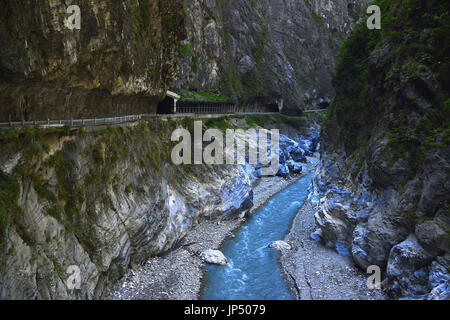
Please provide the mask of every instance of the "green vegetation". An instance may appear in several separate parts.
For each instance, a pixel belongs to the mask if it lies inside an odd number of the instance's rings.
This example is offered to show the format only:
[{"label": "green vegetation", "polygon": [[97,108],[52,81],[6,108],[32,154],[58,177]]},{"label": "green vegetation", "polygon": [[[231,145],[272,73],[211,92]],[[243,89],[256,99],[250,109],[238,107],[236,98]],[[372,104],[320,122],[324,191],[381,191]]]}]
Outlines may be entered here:
[{"label": "green vegetation", "polygon": [[180,55],[184,56],[182,57],[187,57],[191,54],[191,50],[189,46],[189,45],[184,44],[180,46],[179,51]]},{"label": "green vegetation", "polygon": [[19,130],[11,129],[7,130],[1,130],[0,133],[0,140],[8,142],[14,142],[18,141],[19,137]]},{"label": "green vegetation", "polygon": [[363,111],[369,103],[367,95],[369,79],[370,77],[368,65],[368,61],[369,55],[375,47],[379,38],[379,32],[368,30],[364,23],[360,23],[355,29],[350,39],[345,42],[337,62],[336,73],[334,77],[334,82],[336,85],[336,98],[333,103],[326,119],[327,123],[332,115],[336,115],[342,129],[341,136],[347,151],[350,153],[359,146],[356,137],[363,135],[360,139],[368,139],[368,133],[364,130],[372,118],[365,117]]},{"label": "green vegetation", "polygon": [[192,56],[191,61],[191,69],[193,74],[197,74],[198,73],[199,63],[199,58],[196,56]]},{"label": "green vegetation", "polygon": [[236,119],[244,119],[246,124],[248,128],[252,128],[261,127],[267,129],[273,129],[280,128],[282,124],[284,124],[296,128],[304,127],[306,123],[307,119],[307,115],[301,117],[295,116],[288,116],[280,114],[276,114],[272,115],[232,115],[224,116],[216,118],[211,118],[203,122],[204,127],[207,129],[212,128],[216,128],[223,131],[227,129],[235,129],[239,128],[231,124],[231,120]]},{"label": "green vegetation", "polygon": [[131,184],[129,185],[125,188],[125,192],[128,196],[130,194],[133,188],[133,185]]},{"label": "green vegetation", "polygon": [[58,220],[61,220],[62,218],[61,211],[56,208],[50,207],[48,207],[44,209],[44,215],[49,216],[51,216]]},{"label": "green vegetation", "polygon": [[260,62],[264,54],[266,39],[268,31],[268,27],[266,24],[263,29],[260,33],[256,41],[256,45],[252,48],[252,52],[255,59],[255,62],[258,63]]},{"label": "green vegetation", "polygon": [[150,4],[148,0],[138,0],[135,7],[133,8],[134,18],[133,32],[134,44],[139,47],[146,42],[145,39],[150,39],[152,43],[157,43],[156,33],[154,29],[152,31],[151,22],[152,13]]},{"label": "green vegetation", "polygon": [[325,21],[325,19],[314,11],[314,10],[311,11],[312,15],[312,16],[315,22],[319,24],[323,24]]},{"label": "green vegetation", "polygon": [[70,135],[71,128],[68,126],[64,126],[63,129],[63,134],[67,136]]},{"label": "green vegetation", "polygon": [[103,164],[105,160],[103,150],[101,145],[95,145],[93,149],[93,157],[96,162],[100,164]]},{"label": "green vegetation", "polygon": [[230,116],[223,116],[225,117],[213,118],[209,119],[205,121],[204,122],[203,124],[205,128],[215,128],[224,131],[227,129],[232,129],[233,127],[228,121],[230,118]]},{"label": "green vegetation", "polygon": [[[377,122],[384,113],[388,122],[386,127],[393,159],[403,158],[408,161],[410,175],[413,175],[423,162],[427,153],[436,148],[444,148],[449,146],[450,92],[450,61],[447,56],[450,49],[450,2],[434,0],[429,1],[413,0],[395,1],[387,0],[378,0],[373,3],[380,6],[382,14],[382,30],[369,30],[364,21],[357,25],[352,35],[345,43],[340,53],[334,78],[336,97],[325,120],[326,129],[337,123],[340,129],[340,138],[348,155],[357,150],[366,149],[375,129],[381,125]],[[375,56],[382,63],[376,70],[370,71],[375,67],[368,62]],[[416,112],[420,118],[416,123],[408,120],[412,112]],[[423,100],[430,102],[431,107],[423,108]],[[418,96],[406,93],[407,88],[414,88],[408,90]],[[386,113],[395,114],[389,118]],[[390,47],[386,51],[386,43]]]},{"label": "green vegetation", "polygon": [[348,13],[351,18],[355,21],[358,21],[360,17],[359,16],[358,12],[354,9],[353,5],[349,5],[348,8]]},{"label": "green vegetation", "polygon": [[[44,138],[47,133],[56,134],[62,136],[70,134],[70,130],[62,129],[57,130],[51,129],[26,128],[19,130],[8,130],[0,132],[0,136],[5,152],[9,150],[22,150],[22,157],[14,169],[10,176],[0,171],[0,241],[4,240],[5,233],[8,223],[18,218],[22,215],[22,210],[17,203],[20,191],[19,180],[31,181],[33,187],[40,198],[46,201],[51,205],[55,205],[58,199],[48,182],[43,179],[40,168],[46,168],[53,167],[65,170],[71,169],[71,162],[62,156],[60,151],[43,162],[44,156],[51,151],[51,146]],[[16,229],[27,244],[33,245],[33,241],[20,224],[16,224]],[[48,207],[45,211],[45,213],[53,216],[57,216],[52,207]],[[72,141],[69,145],[74,145]]]},{"label": "green vegetation", "polygon": [[139,0],[137,9],[136,14],[136,18],[140,27],[143,29],[141,30],[146,30],[149,28],[150,24],[151,10],[149,1],[145,0]]},{"label": "green vegetation", "polygon": [[64,174],[65,175],[69,173],[73,166],[72,162],[67,158],[66,154],[62,151],[58,151],[58,152],[51,156],[44,164],[47,168],[54,168],[59,172]]},{"label": "green vegetation", "polygon": [[32,177],[32,183],[34,188],[38,194],[41,198],[44,198],[51,202],[56,202],[56,198],[55,194],[51,191],[50,192],[48,182],[44,182],[39,174],[35,173]]},{"label": "green vegetation", "polygon": [[181,98],[180,101],[208,101],[229,102],[234,102],[234,100],[233,99],[223,95],[214,93],[199,91],[182,91],[180,94]]},{"label": "green vegetation", "polygon": [[20,192],[19,183],[15,178],[10,176],[6,174],[0,170],[0,243],[4,242],[6,229],[10,221],[19,218],[22,214],[22,210],[18,204],[18,200]]},{"label": "green vegetation", "polygon": [[[92,218],[95,212],[95,206],[99,198],[104,205],[110,205],[111,201],[105,192],[105,187],[110,181],[117,190],[123,183],[123,176],[115,172],[119,161],[125,157],[130,161],[138,163],[142,160],[128,152],[131,145],[140,150],[139,154],[146,154],[148,158],[144,170],[161,171],[162,163],[170,157],[170,132],[184,120],[179,120],[170,126],[167,121],[142,122],[134,127],[109,127],[104,129],[91,131],[79,130],[78,136],[74,131],[73,139],[67,141],[62,149],[49,156],[52,147],[46,140],[47,133],[51,136],[64,136],[68,132],[63,129],[49,131],[31,128],[20,130],[0,131],[0,138],[5,150],[22,150],[22,157],[14,169],[13,174],[9,175],[0,171],[0,242],[4,241],[6,231],[9,223],[14,221],[16,229],[27,244],[34,245],[34,241],[22,224],[16,223],[23,214],[18,202],[20,191],[19,181],[30,181],[39,198],[40,202],[44,205],[43,214],[59,220],[70,231],[74,231],[76,223],[84,212],[87,218]],[[74,154],[82,154],[87,157],[91,157],[94,164],[79,180],[74,173]],[[56,172],[55,186],[44,177],[53,170]],[[151,132],[157,132],[161,135],[161,141],[151,141]],[[83,169],[77,168],[77,172],[83,174]]]}]

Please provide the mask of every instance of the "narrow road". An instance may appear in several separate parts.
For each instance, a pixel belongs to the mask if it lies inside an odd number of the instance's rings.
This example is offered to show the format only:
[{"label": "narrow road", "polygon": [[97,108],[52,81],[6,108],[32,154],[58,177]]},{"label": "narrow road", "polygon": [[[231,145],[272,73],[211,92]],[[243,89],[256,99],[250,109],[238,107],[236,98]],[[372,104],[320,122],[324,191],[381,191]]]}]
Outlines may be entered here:
[{"label": "narrow road", "polygon": [[[225,116],[248,115],[271,115],[280,114],[276,112],[265,113],[251,112],[238,112],[236,113],[210,114],[196,113],[165,114],[150,114],[130,115],[118,117],[85,119],[55,120],[23,121],[0,122],[0,130],[15,129],[25,127],[55,128],[68,126],[69,127],[100,126],[101,125],[114,125],[158,118],[159,119],[172,119],[190,117],[201,119],[216,118]],[[326,111],[326,109],[322,109],[318,110],[304,110],[303,113],[316,113]]]},{"label": "narrow road", "polygon": [[225,116],[248,115],[274,115],[280,113],[259,113],[254,112],[250,113],[207,114],[190,113],[174,114],[151,114],[131,115],[119,117],[87,119],[54,120],[24,121],[0,122],[0,129],[12,129],[24,127],[56,128],[65,126],[72,127],[111,125],[156,119],[172,119],[190,117],[201,119],[217,118]]}]

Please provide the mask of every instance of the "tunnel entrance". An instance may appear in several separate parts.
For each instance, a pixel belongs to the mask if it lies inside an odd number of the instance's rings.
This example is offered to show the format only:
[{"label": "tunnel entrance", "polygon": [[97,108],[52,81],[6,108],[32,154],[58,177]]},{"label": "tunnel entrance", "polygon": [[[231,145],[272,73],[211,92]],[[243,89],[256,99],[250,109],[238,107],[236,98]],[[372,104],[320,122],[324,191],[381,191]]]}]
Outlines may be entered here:
[{"label": "tunnel entrance", "polygon": [[174,99],[166,96],[166,98],[162,101],[158,103],[157,112],[159,114],[171,114],[175,113],[175,106],[174,108],[175,103]]},{"label": "tunnel entrance", "polygon": [[181,97],[177,94],[171,91],[168,91],[164,100],[163,100],[158,103],[157,112],[159,114],[172,114],[177,113],[177,103],[178,101]]},{"label": "tunnel entrance", "polygon": [[266,107],[266,112],[276,113],[280,111],[280,107],[278,103],[268,103],[270,104],[266,104],[265,109]]}]

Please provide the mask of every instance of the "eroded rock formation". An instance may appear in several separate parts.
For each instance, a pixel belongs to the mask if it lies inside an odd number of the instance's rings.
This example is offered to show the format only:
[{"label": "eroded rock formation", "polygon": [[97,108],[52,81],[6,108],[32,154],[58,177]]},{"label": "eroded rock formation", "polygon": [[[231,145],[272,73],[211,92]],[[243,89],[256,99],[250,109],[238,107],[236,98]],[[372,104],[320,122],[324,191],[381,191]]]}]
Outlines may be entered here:
[{"label": "eroded rock formation", "polygon": [[[319,226],[324,243],[344,253],[350,253],[357,264],[365,270],[369,265],[378,265],[385,273],[385,289],[394,298],[449,299],[450,289],[448,281],[450,265],[449,211],[450,173],[449,132],[449,87],[447,50],[450,43],[447,30],[448,18],[432,21],[428,18],[448,11],[448,5],[438,1],[377,1],[382,7],[384,28],[380,31],[369,31],[365,25],[360,25],[344,49],[335,80],[337,95],[322,134],[322,164],[314,179],[314,186],[321,204],[321,210],[316,213],[316,221]],[[394,27],[403,34],[415,34],[410,39],[393,34]],[[406,14],[409,9],[419,13],[413,17]]]}]

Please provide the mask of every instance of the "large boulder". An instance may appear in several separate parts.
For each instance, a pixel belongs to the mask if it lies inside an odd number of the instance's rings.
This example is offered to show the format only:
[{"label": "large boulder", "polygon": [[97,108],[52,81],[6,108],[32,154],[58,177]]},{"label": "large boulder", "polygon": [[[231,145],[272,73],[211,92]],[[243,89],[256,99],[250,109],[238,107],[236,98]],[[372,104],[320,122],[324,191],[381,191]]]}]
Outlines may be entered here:
[{"label": "large boulder", "polygon": [[284,150],[279,150],[279,164],[278,171],[276,175],[279,176],[283,177],[285,178],[289,176],[289,169],[287,165],[287,161],[286,159],[285,152],[282,151]]},{"label": "large boulder", "polygon": [[449,248],[449,244],[446,238],[447,233],[433,220],[434,221],[426,221],[417,225],[416,224],[415,233],[419,241],[424,248],[431,253],[437,255],[446,248]]},{"label": "large boulder", "polygon": [[348,231],[348,226],[340,219],[336,217],[331,215],[324,209],[317,211],[315,215],[315,220],[318,225],[323,232],[323,239],[326,245],[331,248],[335,248],[336,241],[346,242]]},{"label": "large boulder", "polygon": [[297,174],[301,173],[303,169],[301,164],[298,163],[292,160],[289,160],[287,163],[290,172],[296,174]]},{"label": "large boulder", "polygon": [[310,147],[308,151],[313,152],[319,151],[317,150],[320,149],[320,128],[315,129],[317,130],[313,130],[311,135],[310,138],[309,138],[311,142]]},{"label": "large boulder", "polygon": [[305,151],[303,149],[298,146],[296,146],[290,150],[289,156],[293,161],[297,162],[301,162],[305,163],[307,162],[306,155]]},{"label": "large boulder", "polygon": [[393,247],[390,253],[387,268],[387,282],[389,285],[389,292],[392,296],[401,297],[415,297],[426,294],[430,291],[429,280],[429,272],[428,265],[432,262],[433,258],[420,244],[412,233],[406,240]]},{"label": "large boulder", "polygon": [[430,268],[429,277],[429,283],[432,288],[431,292],[428,294],[427,299],[434,300],[450,300],[450,274],[447,268],[441,264],[437,261],[433,261]]},{"label": "large boulder", "polygon": [[307,159],[306,160],[306,155],[310,155],[312,153],[305,151],[309,149],[308,145],[312,144],[307,140],[301,140],[297,142],[287,137],[282,135],[280,138],[280,148],[284,153],[286,158],[292,160],[296,162],[301,162],[306,163]]},{"label": "large boulder", "polygon": [[269,244],[268,247],[269,248],[274,249],[280,251],[287,250],[291,250],[291,245],[290,245],[284,241],[278,240],[279,241],[274,241]]},{"label": "large boulder", "polygon": [[279,167],[277,174],[277,176],[282,176],[280,177],[286,178],[288,177],[290,172],[288,166],[285,164],[280,164]]},{"label": "large boulder", "polygon": [[360,224],[354,229],[353,233],[352,250],[352,255],[353,259],[358,266],[365,270],[371,265],[367,252],[362,248],[365,247],[365,240],[367,236],[367,230],[365,224]]},{"label": "large boulder", "polygon": [[322,229],[318,228],[314,231],[314,232],[310,234],[310,238],[316,242],[321,242],[323,234]]},{"label": "large boulder", "polygon": [[222,252],[218,250],[206,249],[207,250],[203,250],[200,256],[205,263],[219,265],[224,266],[228,264],[228,262],[226,258]]},{"label": "large boulder", "polygon": [[297,141],[299,147],[303,150],[304,150],[306,156],[312,156],[313,154],[313,152],[311,152],[312,147],[311,149],[312,144],[311,141],[306,139],[307,140],[304,140],[302,139]]},{"label": "large boulder", "polygon": [[371,214],[367,222],[361,223],[353,230],[352,251],[355,262],[363,268],[363,269],[370,265],[377,265],[381,267],[385,266],[388,260],[392,247],[406,239],[409,233],[405,227],[399,225],[397,221],[383,212],[377,210]]},{"label": "large boulder", "polygon": [[349,246],[352,240],[352,233],[357,223],[367,219],[369,213],[365,210],[351,210],[348,194],[347,193],[337,190],[333,194],[329,195],[331,198],[327,200],[323,200],[322,208],[314,215],[317,223],[323,231],[323,238],[329,247],[335,247],[337,240]]}]

